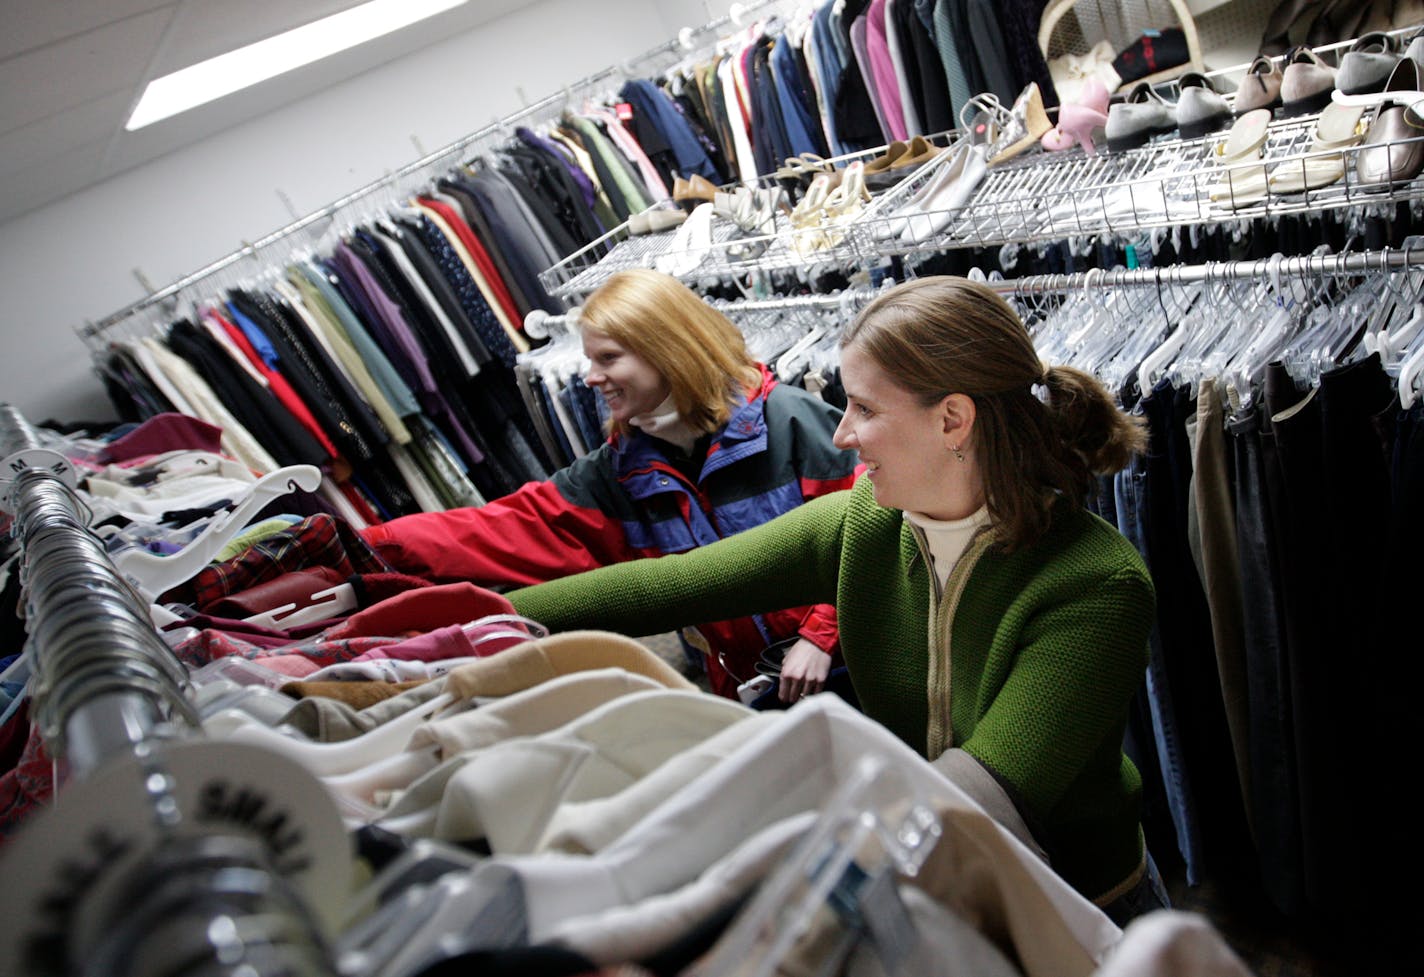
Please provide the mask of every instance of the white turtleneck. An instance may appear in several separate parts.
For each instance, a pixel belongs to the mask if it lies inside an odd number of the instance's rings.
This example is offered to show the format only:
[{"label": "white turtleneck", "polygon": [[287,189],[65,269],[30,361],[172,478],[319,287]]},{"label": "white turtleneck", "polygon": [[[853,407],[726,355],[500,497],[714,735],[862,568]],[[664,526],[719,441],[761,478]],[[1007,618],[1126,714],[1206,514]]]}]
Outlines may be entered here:
[{"label": "white turtleneck", "polygon": [[671,394],[652,411],[629,418],[629,425],[637,428],[652,436],[677,446],[685,453],[690,453],[700,435],[685,423],[678,413],[674,404],[673,398]]},{"label": "white turtleneck", "polygon": [[976,512],[963,519],[946,521],[934,519],[921,513],[907,511],[903,514],[905,519],[924,532],[930,552],[931,561],[941,589],[946,585],[949,575],[976,533],[990,522],[987,507],[981,506]]}]

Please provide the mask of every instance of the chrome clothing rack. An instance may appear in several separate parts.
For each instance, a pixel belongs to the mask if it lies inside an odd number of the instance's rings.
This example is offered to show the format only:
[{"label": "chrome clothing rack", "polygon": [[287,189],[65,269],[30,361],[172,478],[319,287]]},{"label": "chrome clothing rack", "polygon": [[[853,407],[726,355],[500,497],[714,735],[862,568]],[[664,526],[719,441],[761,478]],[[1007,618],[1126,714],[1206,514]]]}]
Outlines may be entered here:
[{"label": "chrome clothing rack", "polygon": [[574,92],[587,91],[619,77],[631,75],[637,67],[675,53],[684,53],[694,39],[735,24],[740,16],[777,3],[782,0],[752,0],[741,5],[735,13],[715,19],[697,28],[684,28],[677,37],[616,65],[607,67],[486,126],[468,134],[342,196],[321,207],[158,289],[143,298],[101,318],[75,327],[80,339],[87,343],[137,314],[176,297],[185,290],[306,229],[330,220],[351,205],[465,153],[473,145],[506,134],[516,125],[566,105]]},{"label": "chrome clothing rack", "polygon": [[318,783],[292,760],[258,747],[204,740],[187,691],[187,671],[155,632],[146,606],[89,529],[86,507],[76,492],[76,472],[64,455],[43,445],[36,431],[9,404],[0,404],[0,506],[13,516],[10,532],[19,542],[33,716],[46,750],[55,759],[59,801],[28,820],[0,853],[0,872],[8,882],[0,893],[1,975],[150,974],[336,975],[324,933],[331,914],[312,903],[325,891],[339,898],[350,861],[340,817]]}]

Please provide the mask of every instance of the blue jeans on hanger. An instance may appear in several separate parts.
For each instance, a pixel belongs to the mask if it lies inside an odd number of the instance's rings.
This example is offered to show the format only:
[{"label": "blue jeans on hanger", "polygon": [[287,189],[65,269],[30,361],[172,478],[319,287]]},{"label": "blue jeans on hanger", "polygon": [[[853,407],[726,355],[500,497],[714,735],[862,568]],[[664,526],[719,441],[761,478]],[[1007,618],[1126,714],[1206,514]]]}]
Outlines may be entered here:
[{"label": "blue jeans on hanger", "polygon": [[564,388],[570,394],[577,409],[574,412],[575,421],[591,450],[604,442],[603,427],[607,414],[601,396],[576,377],[569,381]]},{"label": "blue jeans on hanger", "polygon": [[[1177,839],[1177,848],[1185,862],[1188,884],[1197,884],[1201,873],[1200,833],[1185,763],[1181,753],[1181,739],[1174,701],[1171,697],[1159,629],[1155,624],[1150,636],[1150,653],[1146,682],[1153,737],[1167,802]],[[1127,469],[1119,473],[1115,485],[1115,503],[1119,529],[1151,566],[1143,523],[1146,498],[1146,462],[1135,457]]]}]

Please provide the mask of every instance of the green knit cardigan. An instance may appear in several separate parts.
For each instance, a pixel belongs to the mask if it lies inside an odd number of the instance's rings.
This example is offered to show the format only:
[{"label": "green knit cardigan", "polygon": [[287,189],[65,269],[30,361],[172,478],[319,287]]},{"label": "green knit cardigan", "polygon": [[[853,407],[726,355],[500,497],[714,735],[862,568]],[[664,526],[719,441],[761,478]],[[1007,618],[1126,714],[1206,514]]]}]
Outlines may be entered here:
[{"label": "green knit cardigan", "polygon": [[1144,851],[1139,823],[1141,777],[1121,749],[1130,700],[1143,680],[1155,597],[1147,569],[1131,544],[1100,518],[1062,502],[1055,506],[1052,528],[1037,544],[1007,555],[995,542],[992,528],[975,539],[939,595],[918,532],[895,510],[876,505],[869,480],[861,478],[853,489],[816,499],[760,526],[691,552],[620,564],[509,593],[518,612],[557,630],[594,627],[636,636],[666,632],[692,622],[713,621],[798,605],[834,603],[838,610],[844,659],[862,710],[931,760],[950,747],[963,748],[994,775],[1014,800],[1059,874],[1088,898],[1101,899],[1137,869]]}]

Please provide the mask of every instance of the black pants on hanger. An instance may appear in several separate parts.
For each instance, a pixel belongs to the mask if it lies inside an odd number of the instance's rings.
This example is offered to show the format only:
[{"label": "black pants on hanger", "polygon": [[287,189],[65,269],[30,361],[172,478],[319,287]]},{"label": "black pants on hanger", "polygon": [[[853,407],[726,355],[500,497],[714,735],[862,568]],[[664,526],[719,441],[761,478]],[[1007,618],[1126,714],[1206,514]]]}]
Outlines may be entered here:
[{"label": "black pants on hanger", "polygon": [[1284,521],[1279,494],[1271,489],[1280,479],[1267,410],[1259,407],[1234,417],[1227,424],[1233,458],[1237,540],[1241,574],[1249,721],[1250,799],[1261,879],[1266,894],[1280,912],[1298,914],[1305,901],[1300,835],[1292,693],[1282,547],[1288,534],[1280,529]]},{"label": "black pants on hanger", "polygon": [[1395,681],[1384,662],[1379,627],[1384,564],[1387,557],[1390,507],[1388,453],[1378,434],[1377,418],[1391,408],[1395,395],[1376,355],[1322,375],[1316,398],[1320,401],[1318,494],[1287,474],[1287,490],[1319,503],[1313,518],[1305,509],[1297,525],[1311,527],[1320,600],[1310,611],[1310,626],[1316,638],[1298,658],[1300,699],[1295,703],[1307,893],[1318,910],[1360,912],[1350,893],[1368,890],[1368,870],[1381,856],[1359,824],[1359,794],[1345,785],[1375,782],[1366,775],[1370,760],[1345,732],[1345,713],[1358,708],[1368,714],[1383,684]]},{"label": "black pants on hanger", "polygon": [[1188,546],[1187,513],[1192,463],[1184,422],[1196,409],[1188,393],[1163,382],[1140,405],[1149,422],[1146,523],[1149,564],[1157,590],[1158,624],[1182,741],[1181,747],[1193,793],[1198,800],[1202,841],[1208,865],[1228,866],[1237,862],[1243,851],[1249,851],[1243,806],[1238,785],[1205,595]]}]

